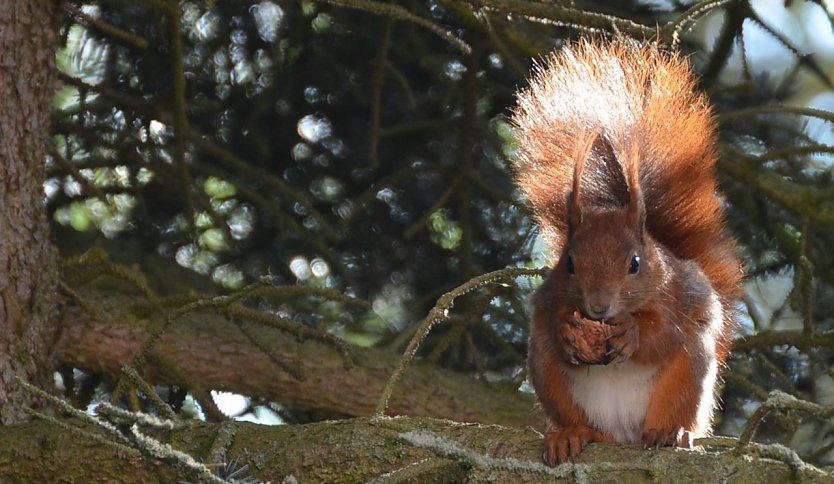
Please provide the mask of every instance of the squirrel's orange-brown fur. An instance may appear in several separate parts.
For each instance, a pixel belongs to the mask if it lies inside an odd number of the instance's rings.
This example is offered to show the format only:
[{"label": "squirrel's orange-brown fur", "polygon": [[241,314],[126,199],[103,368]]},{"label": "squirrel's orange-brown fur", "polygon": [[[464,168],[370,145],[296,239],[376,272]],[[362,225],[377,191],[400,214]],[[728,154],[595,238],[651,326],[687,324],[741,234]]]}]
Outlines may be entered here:
[{"label": "squirrel's orange-brown fur", "polygon": [[[541,230],[558,260],[537,294],[528,361],[530,376],[541,405],[554,427],[546,439],[545,458],[551,465],[576,455],[590,441],[641,441],[645,445],[686,445],[687,438],[709,432],[716,369],[725,363],[732,326],[732,306],[740,295],[741,267],[732,240],[726,237],[721,202],[717,196],[715,126],[706,97],[695,91],[695,77],[685,59],[652,43],[620,39],[585,39],[561,49],[536,67],[530,87],[520,93],[513,117],[518,143],[517,183],[531,204]],[[584,365],[576,359],[576,347],[600,352],[593,359],[617,359],[613,365]],[[614,331],[589,331],[588,324],[611,324]],[[623,400],[609,408],[595,399]],[[605,393],[621,384],[624,396]],[[596,334],[606,334],[604,340],[595,341]]]}]

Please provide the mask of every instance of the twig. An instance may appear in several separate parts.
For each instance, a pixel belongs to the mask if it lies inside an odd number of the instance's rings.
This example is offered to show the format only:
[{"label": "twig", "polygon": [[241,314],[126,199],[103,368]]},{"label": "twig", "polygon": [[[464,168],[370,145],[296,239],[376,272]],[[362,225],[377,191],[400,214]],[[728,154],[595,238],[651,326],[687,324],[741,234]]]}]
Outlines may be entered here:
[{"label": "twig", "polygon": [[811,402],[801,400],[793,396],[778,390],[773,390],[768,397],[752,415],[739,438],[736,449],[740,449],[749,443],[762,420],[772,411],[777,411],[784,412],[788,410],[795,410],[810,414],[824,419],[834,416],[834,406],[824,406]]},{"label": "twig", "polygon": [[704,0],[694,5],[673,20],[666,24],[663,28],[665,39],[673,45],[677,45],[680,41],[681,34],[684,33],[686,26],[690,26],[702,16],[719,7],[721,7],[736,0]]},{"label": "twig", "polygon": [[542,269],[506,268],[481,275],[471,279],[463,284],[441,296],[416,331],[385,387],[379,401],[375,412],[375,416],[383,416],[387,407],[393,390],[401,378],[407,365],[415,355],[418,348],[435,323],[448,319],[448,313],[453,306],[456,298],[491,283],[510,281],[518,277],[527,277],[544,276],[546,271]]},{"label": "twig", "polygon": [[142,51],[147,51],[149,44],[147,40],[130,32],[118,28],[109,23],[97,19],[86,14],[68,2],[64,2],[63,7],[66,12],[82,20],[88,25],[113,38],[123,42]]},{"label": "twig", "polygon": [[180,23],[181,15],[179,2],[175,0],[169,0],[167,12],[168,35],[170,39],[171,55],[171,73],[173,80],[174,122],[174,159],[179,169],[179,181],[185,202],[185,209],[188,225],[192,231],[196,230],[196,225],[191,172],[185,156],[185,141],[189,123],[186,112],[187,107],[185,74],[184,69],[184,55],[180,30]]},{"label": "twig", "polygon": [[371,0],[321,0],[323,1],[338,6],[354,8],[377,14],[392,17],[404,21],[413,23],[428,29],[435,34],[444,39],[459,49],[462,53],[467,55],[471,53],[471,48],[467,43],[450,32],[435,24],[423,18],[413,14],[403,7],[394,4],[378,2]]}]

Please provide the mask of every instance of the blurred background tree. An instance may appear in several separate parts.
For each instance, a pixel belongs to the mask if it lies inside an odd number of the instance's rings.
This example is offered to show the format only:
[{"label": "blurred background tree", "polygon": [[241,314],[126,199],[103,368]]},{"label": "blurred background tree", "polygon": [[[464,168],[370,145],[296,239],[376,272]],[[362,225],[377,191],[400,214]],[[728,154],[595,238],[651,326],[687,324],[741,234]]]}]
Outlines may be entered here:
[{"label": "blurred background tree", "polygon": [[[702,87],[713,98],[721,131],[721,175],[731,226],[747,263],[748,287],[736,352],[725,380],[717,433],[737,435],[772,388],[821,404],[834,404],[832,308],[832,147],[834,39],[830,10],[825,2],[711,1],[580,2],[413,0],[389,3],[370,0],[177,2],[175,0],[64,2],[57,59],[62,85],[55,98],[45,191],[55,241],[64,259],[64,293],[82,307],[84,288],[110,289],[125,280],[140,288],[156,310],[175,311],[202,296],[233,294],[267,276],[273,286],[307,288],[295,295],[248,292],[236,318],[264,324],[255,314],[265,314],[282,331],[339,345],[371,347],[399,355],[439,296],[480,274],[505,267],[541,267],[548,255],[512,182],[513,141],[508,119],[516,90],[525,85],[531,62],[585,31],[655,38],[684,51],[703,75]],[[527,391],[524,366],[529,313],[526,300],[537,280],[522,279],[457,299],[447,322],[434,328],[417,352],[424,360],[450,370]],[[181,380],[177,385],[156,388],[177,408],[208,419],[220,419],[222,410],[238,418],[299,423],[352,413],[254,395],[236,396],[236,410],[209,390],[243,390],[226,384],[194,389]],[[792,445],[812,463],[832,463],[834,443],[829,420],[797,416],[767,419],[757,438]],[[78,357],[61,362],[59,385],[67,397],[81,407],[112,396],[117,375]],[[280,362],[287,372],[311,362],[302,351],[295,363]],[[368,386],[371,405],[379,397]]]}]

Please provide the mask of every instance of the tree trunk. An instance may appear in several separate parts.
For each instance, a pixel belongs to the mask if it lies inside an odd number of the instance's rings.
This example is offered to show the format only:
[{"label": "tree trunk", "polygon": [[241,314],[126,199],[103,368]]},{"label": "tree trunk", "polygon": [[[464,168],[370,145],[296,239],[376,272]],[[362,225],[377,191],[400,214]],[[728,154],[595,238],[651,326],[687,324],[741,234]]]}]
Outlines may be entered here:
[{"label": "tree trunk", "polygon": [[32,2],[18,1],[0,2],[0,99],[4,105],[0,112],[0,424],[9,424],[27,420],[25,409],[33,405],[32,397],[16,383],[15,378],[19,377],[46,389],[53,378],[49,352],[56,333],[56,285],[58,281],[55,252],[49,240],[43,189],[44,175],[44,143],[49,135],[50,108],[55,85],[54,61],[57,29],[57,2],[38,0]]}]

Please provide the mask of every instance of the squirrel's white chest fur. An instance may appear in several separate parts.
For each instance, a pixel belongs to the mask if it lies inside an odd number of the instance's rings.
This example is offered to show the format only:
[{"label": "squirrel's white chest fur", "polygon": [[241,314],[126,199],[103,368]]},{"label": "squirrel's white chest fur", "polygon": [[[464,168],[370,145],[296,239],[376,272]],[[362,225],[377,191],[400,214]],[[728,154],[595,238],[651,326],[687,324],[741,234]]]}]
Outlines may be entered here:
[{"label": "squirrel's white chest fur", "polygon": [[651,392],[658,368],[636,364],[630,361],[614,363],[604,366],[594,365],[566,371],[574,401],[584,411],[592,426],[613,436],[616,441],[622,443],[640,443],[642,434],[642,429]]}]

